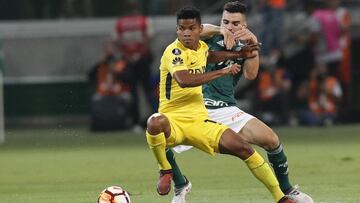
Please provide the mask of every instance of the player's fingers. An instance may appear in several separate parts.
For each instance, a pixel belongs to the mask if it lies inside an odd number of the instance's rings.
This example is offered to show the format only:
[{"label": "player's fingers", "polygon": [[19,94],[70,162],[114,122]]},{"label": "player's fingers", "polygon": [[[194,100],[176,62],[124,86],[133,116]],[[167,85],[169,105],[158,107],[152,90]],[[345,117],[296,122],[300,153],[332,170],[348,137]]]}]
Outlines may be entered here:
[{"label": "player's fingers", "polygon": [[236,74],[236,71],[232,69],[231,70],[229,73],[229,74],[234,75]]},{"label": "player's fingers", "polygon": [[234,36],[239,38],[251,35],[247,32],[237,32],[239,33],[235,33]]},{"label": "player's fingers", "polygon": [[245,45],[242,49],[242,50],[247,51],[261,50],[260,49],[260,43],[252,43]]},{"label": "player's fingers", "polygon": [[228,49],[226,50],[230,50],[234,47],[235,43],[235,40],[233,35],[229,35],[226,40],[224,40],[226,48]]},{"label": "player's fingers", "polygon": [[243,40],[242,36],[245,34],[243,30],[240,30],[236,32],[235,31],[234,36],[235,40],[240,41],[238,40]]},{"label": "player's fingers", "polygon": [[227,41],[229,36],[225,33],[224,35],[223,33],[224,41],[225,48],[227,48]]},{"label": "player's fingers", "polygon": [[233,64],[235,65],[232,65],[232,68],[231,66],[233,73],[237,74],[236,73],[240,72],[241,68],[241,66],[237,64]]},{"label": "player's fingers", "polygon": [[224,39],[224,43],[225,47],[227,50],[231,50],[235,44],[235,41],[233,33],[228,30],[225,28],[223,28],[221,33],[223,34]]},{"label": "player's fingers", "polygon": [[234,35],[236,39],[245,40],[248,38],[251,38],[252,36],[253,35],[249,32],[245,30],[240,30],[242,31],[236,32],[235,31]]},{"label": "player's fingers", "polygon": [[232,74],[232,71],[230,66],[228,66],[222,69],[223,70],[225,74]]},{"label": "player's fingers", "polygon": [[233,70],[232,73],[234,75],[238,74],[240,71],[241,70]]},{"label": "player's fingers", "polygon": [[242,67],[238,64],[234,64],[230,66],[235,69],[240,69]]},{"label": "player's fingers", "polygon": [[249,45],[249,48],[251,51],[260,50],[260,46],[259,43],[255,43],[257,44],[253,44]]}]

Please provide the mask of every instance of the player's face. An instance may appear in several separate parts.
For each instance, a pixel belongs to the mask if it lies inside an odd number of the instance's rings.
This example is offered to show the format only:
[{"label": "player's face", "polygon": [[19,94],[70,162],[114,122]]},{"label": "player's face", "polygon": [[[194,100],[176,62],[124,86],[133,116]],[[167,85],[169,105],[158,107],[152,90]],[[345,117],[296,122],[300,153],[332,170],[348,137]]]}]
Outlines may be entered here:
[{"label": "player's face", "polygon": [[227,11],[224,11],[222,17],[221,21],[221,25],[233,33],[247,27],[245,14],[239,13],[231,13]]},{"label": "player's face", "polygon": [[177,32],[178,38],[183,45],[188,48],[196,50],[199,42],[200,36],[201,31],[202,33],[203,26],[195,19],[179,19],[177,25]]}]

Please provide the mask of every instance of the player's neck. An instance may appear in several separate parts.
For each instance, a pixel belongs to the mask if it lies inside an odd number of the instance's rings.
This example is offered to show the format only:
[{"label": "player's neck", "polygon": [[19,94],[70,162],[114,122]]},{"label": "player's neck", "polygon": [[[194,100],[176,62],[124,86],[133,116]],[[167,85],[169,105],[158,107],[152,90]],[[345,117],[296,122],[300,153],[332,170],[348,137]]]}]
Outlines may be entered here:
[{"label": "player's neck", "polygon": [[183,44],[183,46],[187,48],[192,50],[197,51],[200,46],[199,41],[196,42],[196,43],[189,45]]}]

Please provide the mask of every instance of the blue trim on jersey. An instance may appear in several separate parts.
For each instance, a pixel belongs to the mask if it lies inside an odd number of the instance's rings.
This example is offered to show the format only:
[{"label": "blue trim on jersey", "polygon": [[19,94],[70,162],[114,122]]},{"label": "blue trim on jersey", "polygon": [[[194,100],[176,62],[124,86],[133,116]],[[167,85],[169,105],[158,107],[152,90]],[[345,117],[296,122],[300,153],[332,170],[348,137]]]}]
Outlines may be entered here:
[{"label": "blue trim on jersey", "polygon": [[171,89],[172,77],[170,73],[168,73],[166,77],[166,83],[165,87],[166,97],[169,101],[170,99],[171,93]]}]

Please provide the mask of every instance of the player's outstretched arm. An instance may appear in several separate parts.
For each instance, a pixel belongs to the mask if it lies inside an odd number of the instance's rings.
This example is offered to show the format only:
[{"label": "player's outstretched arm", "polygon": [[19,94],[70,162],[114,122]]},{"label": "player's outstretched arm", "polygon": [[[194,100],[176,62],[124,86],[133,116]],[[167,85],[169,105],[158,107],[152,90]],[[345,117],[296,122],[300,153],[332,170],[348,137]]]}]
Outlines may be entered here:
[{"label": "player's outstretched arm", "polygon": [[191,74],[186,70],[176,71],[173,75],[175,80],[179,85],[179,86],[183,88],[190,87],[194,87],[202,85],[207,83],[212,80],[213,80],[222,76],[231,74],[234,75],[240,72],[240,66],[236,65],[234,65],[229,67],[222,69],[201,74]]},{"label": "player's outstretched arm", "polygon": [[260,44],[258,43],[253,43],[255,44],[250,44],[246,45],[239,51],[209,51],[209,54],[207,60],[208,63],[217,63],[231,59],[236,59],[241,58],[246,59],[253,58],[257,56],[258,56],[258,51],[260,48]]}]

